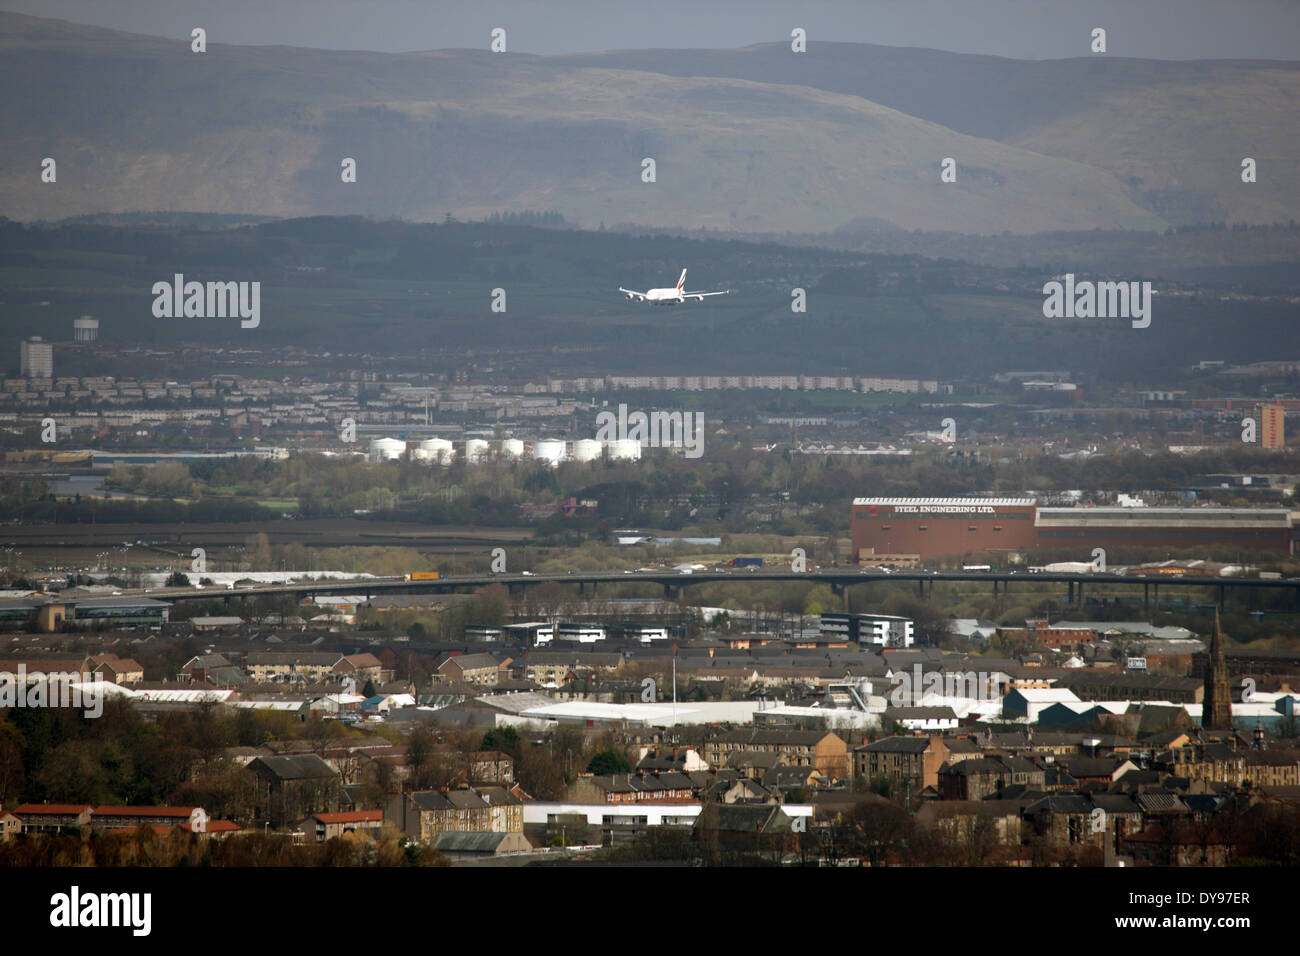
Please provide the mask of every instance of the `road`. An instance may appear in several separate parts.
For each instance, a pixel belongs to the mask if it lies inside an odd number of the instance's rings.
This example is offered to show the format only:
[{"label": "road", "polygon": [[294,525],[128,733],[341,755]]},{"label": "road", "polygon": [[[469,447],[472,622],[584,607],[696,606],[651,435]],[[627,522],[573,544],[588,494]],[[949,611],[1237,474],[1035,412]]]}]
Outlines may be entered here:
[{"label": "road", "polygon": [[371,596],[388,593],[421,593],[466,591],[496,583],[504,584],[513,591],[548,582],[595,588],[602,584],[657,583],[670,596],[689,586],[708,583],[766,583],[791,581],[828,584],[834,593],[842,594],[845,588],[864,583],[906,581],[915,582],[922,597],[937,582],[981,582],[991,584],[995,594],[1015,583],[1036,584],[1067,584],[1072,601],[1077,590],[1080,600],[1087,585],[1113,585],[1144,586],[1144,597],[1163,587],[1216,587],[1220,606],[1227,589],[1291,589],[1295,601],[1300,604],[1300,579],[1269,579],[1179,575],[1173,576],[1017,571],[989,572],[901,570],[891,572],[833,568],[802,572],[766,568],[758,570],[712,570],[683,573],[672,570],[532,574],[528,572],[445,576],[434,580],[408,581],[401,578],[378,578],[253,585],[231,589],[224,587],[179,587],[122,591],[123,595],[146,596],[163,600],[177,600],[264,595],[290,595],[298,597],[334,594]]}]

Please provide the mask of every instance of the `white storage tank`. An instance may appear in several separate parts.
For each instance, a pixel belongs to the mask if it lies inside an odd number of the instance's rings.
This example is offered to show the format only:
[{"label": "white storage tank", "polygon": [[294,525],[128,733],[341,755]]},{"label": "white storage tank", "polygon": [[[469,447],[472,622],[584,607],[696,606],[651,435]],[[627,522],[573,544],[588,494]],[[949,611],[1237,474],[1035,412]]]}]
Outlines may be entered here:
[{"label": "white storage tank", "polygon": [[603,450],[602,442],[592,439],[583,439],[573,442],[573,460],[579,462],[588,462],[596,460],[601,457]]},{"label": "white storage tank", "polygon": [[481,439],[467,439],[465,443],[465,456],[467,461],[472,462],[476,462],[488,457],[490,449],[488,442]]},{"label": "white storage tank", "polygon": [[445,465],[450,464],[454,457],[454,448],[451,442],[445,439],[435,438],[420,441],[418,448],[422,452],[421,459],[434,463]]},{"label": "white storage tank", "polygon": [[374,463],[400,459],[406,452],[406,442],[391,438],[379,438],[370,440],[369,447],[369,460]]},{"label": "white storage tank", "polygon": [[523,456],[525,448],[523,441],[518,439],[506,439],[501,442],[500,452],[503,457],[508,457],[519,458]]},{"label": "white storage tank", "polygon": [[564,457],[566,443],[561,440],[541,440],[534,444],[533,455],[534,459],[548,462],[552,467],[557,466]]},{"label": "white storage tank", "polygon": [[95,342],[98,336],[99,322],[94,316],[84,315],[74,320],[74,340],[78,342]]},{"label": "white storage tank", "polygon": [[642,449],[639,441],[634,439],[620,439],[608,443],[610,458],[614,460],[640,460]]}]

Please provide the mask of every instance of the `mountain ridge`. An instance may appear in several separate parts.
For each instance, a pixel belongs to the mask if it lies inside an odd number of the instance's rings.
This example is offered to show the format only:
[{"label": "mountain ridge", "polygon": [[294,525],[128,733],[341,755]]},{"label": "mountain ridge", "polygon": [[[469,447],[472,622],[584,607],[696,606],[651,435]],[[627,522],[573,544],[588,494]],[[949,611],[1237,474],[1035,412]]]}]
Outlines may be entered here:
[{"label": "mountain ridge", "polygon": [[[1229,220],[1269,222],[1294,218],[1299,200],[1284,187],[1294,131],[1266,131],[1268,177],[1247,194],[1231,188],[1228,150],[1188,120],[1163,137],[1184,142],[1184,159],[1145,141],[1153,122],[1124,116],[1121,103],[1092,99],[1019,129],[1005,116],[972,117],[966,125],[1003,138],[965,133],[939,122],[945,88],[970,87],[961,70],[1060,71],[1064,62],[1103,74],[1135,70],[1186,79],[1185,61],[1030,61],[854,44],[823,43],[789,63],[775,56],[781,44],[762,44],[733,51],[615,51],[557,56],[440,50],[397,54],[211,44],[207,54],[191,54],[188,38],[158,38],[14,14],[0,14],[0,75],[25,94],[0,105],[11,148],[0,159],[0,212],[26,220],[153,209],[234,214],[401,216],[419,221],[508,210],[556,209],[577,226],[633,222],[652,227],[829,232],[859,221],[979,234],[1067,229],[1162,229],[1172,223]],[[1199,107],[1272,89],[1270,104],[1300,90],[1300,64],[1266,75],[1254,64],[1243,74],[1182,92]],[[1123,81],[1150,111],[1171,111],[1169,82]],[[59,183],[40,184],[36,171],[45,155],[59,160]],[[1254,116],[1226,112],[1220,123],[1242,139]],[[890,63],[854,74],[851,60],[864,51]],[[338,168],[343,156],[358,160],[357,183],[342,185]],[[826,87],[856,85],[919,111]],[[957,183],[939,183],[939,162],[950,155],[957,160]],[[922,86],[906,80],[938,62],[947,73]],[[641,160],[655,158],[658,182],[641,183]],[[705,67],[781,78],[696,75]],[[894,94],[881,85],[882,70],[896,74]],[[1124,145],[1124,157],[1109,156],[1110,143]],[[1083,128],[1070,128],[1070,116],[1087,116]],[[1060,98],[1060,81],[1043,96]]]}]

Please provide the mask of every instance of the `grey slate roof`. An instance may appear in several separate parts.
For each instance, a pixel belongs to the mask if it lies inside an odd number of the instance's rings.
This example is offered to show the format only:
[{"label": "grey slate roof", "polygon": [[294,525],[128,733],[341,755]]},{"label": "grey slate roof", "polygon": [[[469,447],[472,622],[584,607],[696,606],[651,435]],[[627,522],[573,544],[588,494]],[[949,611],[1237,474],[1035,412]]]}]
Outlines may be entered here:
[{"label": "grey slate roof", "polygon": [[903,753],[922,754],[929,747],[929,739],[925,737],[897,736],[882,739],[854,749],[856,752]]},{"label": "grey slate roof", "polygon": [[1144,813],[1180,813],[1186,811],[1186,807],[1179,796],[1173,793],[1155,792],[1144,792],[1136,795],[1136,802]]},{"label": "grey slate roof", "polygon": [[1089,814],[1093,808],[1093,801],[1088,795],[1076,794],[1053,794],[1028,806],[1025,811],[1026,815],[1044,812],[1078,814]]},{"label": "grey slate roof", "polygon": [[[791,831],[790,821],[778,805],[727,805],[723,804],[716,807],[716,827],[719,831],[749,833],[772,832],[783,833]],[[704,823],[705,813],[701,813],[696,822],[697,830]]]},{"label": "grey slate roof", "polygon": [[504,832],[442,830],[433,837],[432,844],[438,851],[457,853],[495,853],[508,834]]},{"label": "grey slate roof", "polygon": [[256,757],[249,765],[250,769],[255,769],[260,765],[282,781],[339,777],[338,773],[316,754],[296,754],[290,755]]},{"label": "grey slate roof", "polygon": [[1094,793],[1092,797],[1093,804],[1109,814],[1134,813],[1138,812],[1140,808],[1134,801],[1132,797],[1126,794],[1102,793]]},{"label": "grey slate roof", "polygon": [[424,811],[463,809],[485,809],[489,805],[476,794],[468,790],[446,791],[418,791],[410,794],[411,803],[419,810]]}]

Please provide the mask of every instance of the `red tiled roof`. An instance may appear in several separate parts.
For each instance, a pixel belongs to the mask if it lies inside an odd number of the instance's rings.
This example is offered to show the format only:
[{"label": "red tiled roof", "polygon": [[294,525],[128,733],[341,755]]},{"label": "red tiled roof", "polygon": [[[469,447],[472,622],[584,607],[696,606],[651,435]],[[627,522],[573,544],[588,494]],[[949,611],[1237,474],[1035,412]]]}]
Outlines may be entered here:
[{"label": "red tiled roof", "polygon": [[[232,821],[226,820],[217,820],[208,822],[206,832],[210,834],[217,833],[225,833],[242,832],[242,828]],[[192,828],[188,822],[177,825],[176,829],[186,832],[193,832]]]},{"label": "red tiled roof", "polygon": [[163,816],[188,818],[195,808],[191,807],[128,806],[103,806],[95,809],[92,813],[92,817],[105,816]]},{"label": "red tiled roof", "polygon": [[125,658],[112,654],[89,655],[88,660],[95,666],[105,666],[110,667],[120,672],[125,671],[135,671],[142,670],[142,665],[132,658]]},{"label": "red tiled roof", "polygon": [[211,833],[218,832],[239,832],[242,828],[232,821],[226,820],[210,821],[207,825],[207,832]]},{"label": "red tiled roof", "polygon": [[365,811],[355,811],[314,814],[313,818],[322,823],[328,824],[345,823],[374,822],[382,821],[384,813],[380,810],[367,810]]},{"label": "red tiled roof", "polygon": [[78,815],[93,808],[89,805],[53,804],[23,804],[11,811],[16,815],[61,814]]}]

